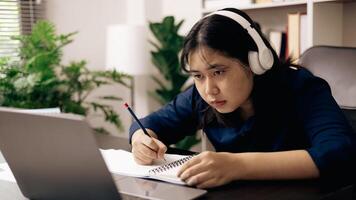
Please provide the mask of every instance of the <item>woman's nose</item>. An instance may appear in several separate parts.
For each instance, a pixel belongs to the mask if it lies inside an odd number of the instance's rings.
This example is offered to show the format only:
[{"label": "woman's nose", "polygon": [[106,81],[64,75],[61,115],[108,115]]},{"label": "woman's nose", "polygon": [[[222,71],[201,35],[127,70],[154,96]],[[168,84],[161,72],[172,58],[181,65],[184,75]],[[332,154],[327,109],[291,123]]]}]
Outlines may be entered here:
[{"label": "woman's nose", "polygon": [[205,93],[208,95],[214,95],[218,94],[219,90],[217,86],[213,80],[209,78],[207,78],[205,84]]}]

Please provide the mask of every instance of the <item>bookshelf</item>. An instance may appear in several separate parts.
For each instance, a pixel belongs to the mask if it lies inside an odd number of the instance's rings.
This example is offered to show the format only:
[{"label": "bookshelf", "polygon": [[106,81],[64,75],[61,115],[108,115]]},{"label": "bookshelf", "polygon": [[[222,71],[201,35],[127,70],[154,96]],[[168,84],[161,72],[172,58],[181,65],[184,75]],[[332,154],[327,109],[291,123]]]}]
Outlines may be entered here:
[{"label": "bookshelf", "polygon": [[[212,7],[208,8],[204,7],[205,2],[210,0],[203,0],[203,13],[209,13],[218,9],[225,8],[223,7],[229,6],[237,8],[241,10],[248,10],[261,9],[270,8],[285,7],[299,5],[306,5],[308,4],[308,0],[292,0],[282,1],[284,0],[274,2],[264,3],[254,4],[256,3],[251,3],[248,5],[241,5],[239,4],[239,0],[232,0],[228,3],[218,5],[218,3],[216,3],[217,6]],[[348,2],[352,2],[351,0],[347,1],[348,0],[313,0],[315,1],[310,1],[314,3],[337,2],[341,2],[339,3]],[[218,2],[220,0],[213,0]]]},{"label": "bookshelf", "polygon": [[[268,3],[252,4],[252,3],[249,5],[239,5],[239,4],[238,0],[232,1],[230,2],[232,3],[223,4],[208,8],[204,7],[204,3],[205,1],[203,0],[203,13],[207,13],[206,14],[219,9],[226,7],[234,7],[244,11],[248,10],[252,10],[270,8],[285,7],[299,5],[306,5],[307,1],[308,0],[299,0],[284,2],[272,2]],[[214,0],[217,1],[219,0]]]},{"label": "bookshelf", "polygon": [[[266,3],[252,4],[254,3],[246,4],[247,3],[239,4],[239,0],[224,1],[219,5],[219,0],[202,0],[202,16],[221,8],[228,7],[234,7],[244,11],[257,22],[261,25],[262,30],[266,35],[270,31],[286,31],[288,16],[289,13],[306,13],[307,17],[307,21],[306,46],[309,47],[317,45],[348,46],[351,47],[356,47],[356,20],[356,1],[350,0],[295,0],[279,1]],[[208,1],[214,1],[214,6],[206,7]]]}]

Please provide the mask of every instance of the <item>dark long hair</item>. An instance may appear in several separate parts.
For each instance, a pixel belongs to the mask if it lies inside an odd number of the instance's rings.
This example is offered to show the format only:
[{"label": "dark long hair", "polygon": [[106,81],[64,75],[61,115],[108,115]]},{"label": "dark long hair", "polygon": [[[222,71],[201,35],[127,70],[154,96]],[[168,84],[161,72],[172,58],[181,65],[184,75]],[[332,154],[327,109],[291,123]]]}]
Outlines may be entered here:
[{"label": "dark long hair", "polygon": [[[244,66],[249,66],[248,59],[248,51],[257,51],[257,46],[249,34],[242,26],[231,19],[224,16],[216,15],[212,15],[203,18],[195,24],[185,39],[181,56],[181,67],[184,71],[188,72],[189,55],[194,51],[198,50],[203,47],[207,47],[223,54],[229,57],[238,59]],[[267,88],[272,93],[277,93],[277,91],[272,91],[273,87],[277,85],[276,77],[283,68],[290,65],[289,59],[285,62],[281,62],[276,53],[261,32],[261,31],[251,18],[246,14],[238,9],[230,8],[226,8],[222,10],[234,12],[240,15],[250,22],[250,23],[257,31],[262,38],[268,48],[272,51],[274,59],[274,63],[271,69],[263,74],[254,76],[254,86],[251,95],[255,110],[255,115],[258,115],[265,106],[259,102],[264,102],[263,104],[274,100],[268,100],[265,94]],[[203,120],[201,126],[205,126],[214,120],[215,120],[227,126],[236,123],[236,117],[234,122],[229,122],[229,114],[221,114],[211,107],[209,105],[204,111]],[[238,108],[236,112],[240,112]]]}]

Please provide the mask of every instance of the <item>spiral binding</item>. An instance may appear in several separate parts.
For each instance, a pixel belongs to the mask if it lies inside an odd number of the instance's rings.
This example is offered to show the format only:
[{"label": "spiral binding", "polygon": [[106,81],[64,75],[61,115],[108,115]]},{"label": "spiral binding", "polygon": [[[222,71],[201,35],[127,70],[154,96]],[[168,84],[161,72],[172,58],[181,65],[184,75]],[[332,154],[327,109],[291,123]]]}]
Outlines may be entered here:
[{"label": "spiral binding", "polygon": [[170,163],[165,164],[153,169],[149,170],[149,173],[152,174],[156,174],[161,173],[168,170],[179,166],[183,164],[193,157],[193,155],[191,155],[186,157],[185,157],[178,160],[174,161]]}]

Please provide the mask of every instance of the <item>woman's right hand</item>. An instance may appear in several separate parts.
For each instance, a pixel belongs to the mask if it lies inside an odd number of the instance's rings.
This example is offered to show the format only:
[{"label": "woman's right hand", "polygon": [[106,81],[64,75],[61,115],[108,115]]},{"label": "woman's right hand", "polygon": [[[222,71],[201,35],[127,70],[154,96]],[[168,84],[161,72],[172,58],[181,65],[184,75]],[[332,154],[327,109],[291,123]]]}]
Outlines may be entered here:
[{"label": "woman's right hand", "polygon": [[140,129],[133,134],[131,141],[132,147],[132,151],[134,158],[135,161],[139,164],[143,165],[147,165],[152,164],[155,159],[164,159],[164,155],[167,150],[167,147],[162,142],[157,139],[157,135],[151,130],[146,128],[147,132],[153,137],[148,136]]}]

